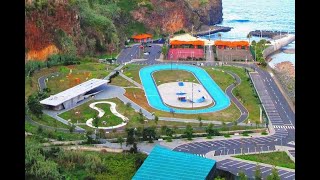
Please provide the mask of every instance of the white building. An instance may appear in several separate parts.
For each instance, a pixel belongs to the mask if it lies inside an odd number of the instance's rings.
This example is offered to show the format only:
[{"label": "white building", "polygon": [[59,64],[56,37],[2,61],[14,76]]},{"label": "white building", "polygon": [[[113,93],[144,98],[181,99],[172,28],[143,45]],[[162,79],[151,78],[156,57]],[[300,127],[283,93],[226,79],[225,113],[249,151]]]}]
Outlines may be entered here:
[{"label": "white building", "polygon": [[40,103],[45,105],[46,107],[50,109],[57,110],[66,109],[75,106],[78,102],[83,100],[86,98],[98,93],[102,91],[98,87],[108,83],[108,80],[95,79],[91,79],[87,81],[66,90],[57,94],[51,96],[41,101],[40,102]]}]

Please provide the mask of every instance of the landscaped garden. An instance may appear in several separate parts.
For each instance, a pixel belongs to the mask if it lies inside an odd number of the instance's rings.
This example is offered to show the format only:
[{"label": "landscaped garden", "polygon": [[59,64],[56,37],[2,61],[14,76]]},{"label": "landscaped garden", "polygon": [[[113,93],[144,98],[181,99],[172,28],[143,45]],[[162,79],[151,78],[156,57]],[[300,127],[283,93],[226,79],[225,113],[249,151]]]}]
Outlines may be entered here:
[{"label": "landscaped garden", "polygon": [[[89,107],[89,105],[94,102],[93,101],[89,101],[87,102],[74,108],[59,115],[61,117],[64,119],[68,120],[70,119],[72,123],[84,123],[91,118],[97,118],[98,113],[99,112]],[[110,110],[110,105],[108,104],[96,104],[95,106],[102,109],[105,113],[100,119],[99,117],[98,125],[99,127],[103,127],[114,126],[122,123],[122,119],[114,115]],[[104,122],[106,123],[104,125],[103,121]],[[95,101],[98,102],[100,101]]]},{"label": "landscaped garden", "polygon": [[286,152],[278,151],[280,152],[263,153],[259,154],[245,155],[240,155],[234,156],[234,157],[246,160],[258,162],[269,164],[277,166],[284,167],[288,168],[295,169],[295,164],[290,158],[287,154]]}]

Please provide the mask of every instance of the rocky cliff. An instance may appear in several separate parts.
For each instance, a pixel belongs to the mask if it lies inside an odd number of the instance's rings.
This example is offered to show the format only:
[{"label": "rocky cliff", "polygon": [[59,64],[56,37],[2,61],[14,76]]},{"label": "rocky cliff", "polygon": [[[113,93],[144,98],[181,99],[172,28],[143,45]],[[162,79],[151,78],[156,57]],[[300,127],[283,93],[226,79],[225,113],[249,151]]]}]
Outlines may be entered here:
[{"label": "rocky cliff", "polygon": [[211,25],[219,23],[222,21],[222,0],[150,0],[154,8],[150,11],[147,7],[143,7],[136,10],[131,13],[135,20],[147,24],[150,28],[155,30],[161,33],[173,33],[182,29],[191,30],[193,25],[195,29],[199,29],[203,26]]},{"label": "rocky cliff", "polygon": [[222,0],[101,0],[25,0],[26,4],[25,13],[25,44],[26,60],[46,60],[51,54],[62,53],[69,53],[83,56],[109,52],[122,45],[125,39],[136,33],[148,32],[154,34],[170,34],[183,29],[189,31],[194,25],[194,29],[199,29],[203,26],[216,24],[222,21]]}]

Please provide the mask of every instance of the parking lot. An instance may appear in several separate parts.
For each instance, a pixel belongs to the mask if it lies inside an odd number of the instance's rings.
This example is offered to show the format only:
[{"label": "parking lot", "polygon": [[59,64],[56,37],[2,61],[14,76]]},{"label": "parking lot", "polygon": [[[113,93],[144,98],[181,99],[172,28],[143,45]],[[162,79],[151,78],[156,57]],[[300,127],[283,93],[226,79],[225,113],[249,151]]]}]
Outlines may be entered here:
[{"label": "parking lot", "polygon": [[[217,168],[222,170],[231,172],[233,174],[238,175],[236,174],[240,171],[244,171],[245,174],[250,178],[254,178],[254,175],[256,170],[256,166],[258,166],[254,163],[251,163],[240,161],[235,160],[231,159],[227,159],[217,162]],[[287,170],[279,169],[278,172],[281,179],[290,180],[296,179],[295,178],[295,172]],[[271,174],[272,168],[273,167],[269,167],[259,164],[262,176],[264,178]]]}]

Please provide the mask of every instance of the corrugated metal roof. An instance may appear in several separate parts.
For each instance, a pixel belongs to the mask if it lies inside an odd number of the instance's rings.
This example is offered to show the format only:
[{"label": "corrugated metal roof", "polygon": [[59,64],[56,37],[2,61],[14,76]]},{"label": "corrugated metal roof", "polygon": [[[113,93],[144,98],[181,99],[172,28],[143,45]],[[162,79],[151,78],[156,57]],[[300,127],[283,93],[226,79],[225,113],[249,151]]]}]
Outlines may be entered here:
[{"label": "corrugated metal roof", "polygon": [[87,81],[68,89],[57,94],[51,96],[39,102],[42,104],[56,106],[70,99],[79,95],[87,92],[97,87],[108,83],[108,80],[105,80],[97,79],[94,78]]},{"label": "corrugated metal roof", "polygon": [[195,155],[182,152],[176,152],[158,145],[156,145],[142,165],[133,177],[132,180],[145,180],[149,179],[166,180],[175,180],[179,179],[188,180],[198,180],[205,179],[208,175],[211,170],[215,165],[216,161]]}]

